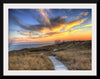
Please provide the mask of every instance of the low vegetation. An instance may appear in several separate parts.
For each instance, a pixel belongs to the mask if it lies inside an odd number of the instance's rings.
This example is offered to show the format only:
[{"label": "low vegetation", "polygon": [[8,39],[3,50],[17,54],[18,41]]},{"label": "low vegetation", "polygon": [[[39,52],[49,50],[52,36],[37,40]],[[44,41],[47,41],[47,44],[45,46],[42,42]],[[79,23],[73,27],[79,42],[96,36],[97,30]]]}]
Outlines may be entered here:
[{"label": "low vegetation", "polygon": [[[53,55],[54,56],[59,60],[66,66],[67,66],[69,70],[91,70],[91,61],[92,63],[91,56],[91,41],[71,41],[73,42],[68,42],[64,44],[59,44],[51,45],[35,48],[27,48],[20,50],[9,51],[9,70],[54,70],[54,68],[53,64],[49,58],[47,56]],[[40,53],[43,53],[43,55],[40,55]],[[54,49],[57,49],[55,52]]]},{"label": "low vegetation", "polygon": [[[92,63],[91,58],[91,42],[75,42],[77,43],[72,44],[74,43],[70,43],[69,46],[68,44],[66,50],[62,51],[58,51],[52,54],[55,56],[56,56],[57,59],[61,61],[67,66],[69,70],[91,70],[91,61]],[[63,48],[66,47],[65,45]]]},{"label": "low vegetation", "polygon": [[57,59],[61,61],[67,66],[69,70],[90,70],[91,68],[91,50],[83,50],[79,51],[79,49],[77,52],[77,49],[72,49],[74,50],[69,50],[65,51],[55,52],[55,55]]},{"label": "low vegetation", "polygon": [[44,55],[32,54],[27,54],[29,55],[25,54],[24,55],[22,54],[20,55],[14,55],[9,57],[9,70],[54,70],[54,67],[50,59],[46,58],[48,57]]}]

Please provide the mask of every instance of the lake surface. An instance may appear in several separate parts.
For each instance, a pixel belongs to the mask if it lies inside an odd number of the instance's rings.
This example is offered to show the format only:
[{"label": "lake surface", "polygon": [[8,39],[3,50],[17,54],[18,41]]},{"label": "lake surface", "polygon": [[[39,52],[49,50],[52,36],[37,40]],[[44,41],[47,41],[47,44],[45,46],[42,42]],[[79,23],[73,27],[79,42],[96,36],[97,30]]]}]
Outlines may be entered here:
[{"label": "lake surface", "polygon": [[49,44],[9,44],[8,48],[9,50],[7,51],[18,50],[25,48],[34,48],[43,46],[47,45],[51,45]]}]

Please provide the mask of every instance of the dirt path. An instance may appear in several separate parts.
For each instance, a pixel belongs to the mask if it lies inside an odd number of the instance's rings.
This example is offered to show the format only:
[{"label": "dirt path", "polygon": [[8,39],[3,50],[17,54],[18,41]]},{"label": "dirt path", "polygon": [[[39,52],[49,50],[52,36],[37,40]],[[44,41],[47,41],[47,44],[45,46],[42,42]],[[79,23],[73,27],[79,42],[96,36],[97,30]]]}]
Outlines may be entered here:
[{"label": "dirt path", "polygon": [[57,70],[68,70],[68,69],[63,63],[58,60],[53,56],[48,56],[48,57],[53,63],[56,71]]}]

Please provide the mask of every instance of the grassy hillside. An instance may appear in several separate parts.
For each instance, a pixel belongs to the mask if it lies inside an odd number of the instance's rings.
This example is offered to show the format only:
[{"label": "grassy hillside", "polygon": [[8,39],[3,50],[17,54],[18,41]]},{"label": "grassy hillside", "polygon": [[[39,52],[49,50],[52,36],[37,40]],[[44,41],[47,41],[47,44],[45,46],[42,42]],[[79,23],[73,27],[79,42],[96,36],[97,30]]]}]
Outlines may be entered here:
[{"label": "grassy hillside", "polygon": [[83,42],[75,42],[73,43],[71,42],[62,46],[63,49],[66,49],[62,51],[57,51],[52,54],[55,55],[57,59],[63,62],[68,68],[68,69],[73,70],[91,70],[91,61],[92,63],[91,56],[91,50],[92,52],[91,47],[91,41],[87,41]]},{"label": "grassy hillside", "polygon": [[[68,69],[73,70],[90,70],[91,68],[91,41],[73,41],[71,42],[67,42],[66,44],[58,45],[51,45],[35,48],[26,48],[21,50],[17,50],[11,51],[9,53],[9,69],[12,70],[53,70],[54,68],[54,67],[52,63],[48,57],[46,56],[52,55],[54,56],[68,67]],[[44,55],[40,55],[40,53],[44,53]],[[53,50],[56,49],[56,51]]]}]

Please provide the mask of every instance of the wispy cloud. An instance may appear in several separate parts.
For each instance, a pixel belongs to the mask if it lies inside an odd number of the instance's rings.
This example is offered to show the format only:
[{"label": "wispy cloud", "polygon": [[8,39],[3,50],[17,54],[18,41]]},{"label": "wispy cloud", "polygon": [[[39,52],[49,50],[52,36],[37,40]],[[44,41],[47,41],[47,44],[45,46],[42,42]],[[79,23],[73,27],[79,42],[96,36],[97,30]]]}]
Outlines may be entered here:
[{"label": "wispy cloud", "polygon": [[[80,20],[76,20],[76,21],[69,22],[68,24],[65,19],[67,18],[66,16],[65,17],[56,17],[56,18],[51,18],[49,20],[51,22],[49,25],[48,22],[46,22],[47,24],[45,25],[44,24],[39,24],[39,25],[29,25],[29,26],[27,26],[25,24],[21,24],[20,21],[17,17],[13,17],[13,20],[15,21],[15,24],[16,24],[22,28],[26,30],[29,30],[29,31],[37,31],[42,33],[49,33],[49,32],[59,32],[60,30],[65,27],[65,31],[67,31],[70,30],[71,28],[74,27],[75,25],[79,25],[84,22],[85,20],[87,20],[87,18],[85,18]],[[31,36],[31,33],[20,33],[21,35],[30,35]],[[51,26],[53,27],[51,28]],[[45,15],[45,14],[44,14]],[[47,18],[46,18],[47,19]],[[41,23],[41,22],[40,22]],[[67,26],[66,25],[67,25]],[[65,26],[66,26],[66,27]]]},{"label": "wispy cloud", "polygon": [[85,11],[84,16],[87,16],[89,12],[86,12]]},{"label": "wispy cloud", "polygon": [[31,32],[21,31],[17,31],[19,34],[28,38],[30,38],[34,36],[35,37],[39,37],[41,35],[39,33],[30,31]]},{"label": "wispy cloud", "polygon": [[42,20],[45,22],[44,25],[48,25],[51,26],[50,19],[49,20],[48,15],[46,11],[44,10],[51,11],[47,9],[37,9],[38,13],[39,11],[42,16],[42,17],[41,21]]},{"label": "wispy cloud", "polygon": [[[63,28],[61,25],[64,24],[66,24],[66,20],[64,20],[68,17],[64,16],[66,17],[61,17],[49,18],[44,16],[47,14],[42,13],[42,10],[41,12],[43,15],[44,19],[45,18],[44,22],[45,22],[44,24],[41,20],[37,20],[41,23],[37,25],[32,25],[22,24],[19,19],[20,18],[18,18],[14,16],[12,18],[15,24],[22,28],[26,30],[35,31],[43,32],[47,32],[49,30],[50,31],[58,31],[59,30]],[[55,27],[56,30],[54,30]],[[40,19],[39,17],[38,19]],[[41,18],[42,20],[42,17]],[[57,29],[58,27],[58,30]],[[46,30],[47,30],[47,31],[46,31]]]},{"label": "wispy cloud", "polygon": [[83,16],[87,16],[89,12],[81,12],[78,16],[77,15],[75,19],[79,19]]},{"label": "wispy cloud", "polygon": [[92,24],[88,24],[88,25],[81,26],[84,27],[88,27],[92,26]]},{"label": "wispy cloud", "polygon": [[25,33],[27,32],[23,33],[23,32],[19,34],[26,36],[31,36],[32,34],[33,33],[29,32]]},{"label": "wispy cloud", "polygon": [[86,18],[83,19],[74,21],[67,23],[67,25],[65,29],[65,31],[67,31],[76,25],[79,25],[88,19]]},{"label": "wispy cloud", "polygon": [[85,12],[82,12],[78,15],[82,16],[84,13]]},{"label": "wispy cloud", "polygon": [[[20,34],[28,37],[29,38],[33,39],[46,37],[55,35],[67,33],[71,33],[76,31],[80,31],[78,30],[80,29],[74,30],[69,31],[71,28],[77,25],[79,25],[88,19],[86,18],[79,20],[74,21],[67,23],[66,20],[67,16],[59,17],[60,16],[53,18],[48,17],[48,16],[47,12],[51,12],[50,11],[49,9],[37,9],[36,11],[40,13],[40,14],[39,18],[37,15],[38,18],[34,18],[41,24],[35,25],[30,25],[22,24],[19,19],[20,18],[15,17],[15,16],[11,18],[14,20],[15,24],[26,30],[29,30],[30,32],[19,32]],[[39,34],[35,35],[33,34],[35,33],[31,33],[34,31],[37,31],[44,34],[40,35],[37,35]],[[79,17],[76,18],[80,18],[80,16],[85,15],[85,17],[88,13],[81,12],[79,16]],[[65,27],[65,31],[63,32],[59,31],[63,28]],[[86,26],[82,26],[85,27],[90,25],[84,25]],[[33,16],[35,17],[37,16],[35,16],[33,14],[32,18]],[[68,31],[70,32],[67,32]]]},{"label": "wispy cloud", "polygon": [[77,32],[83,30],[81,29],[74,29],[68,32],[71,33]]}]

